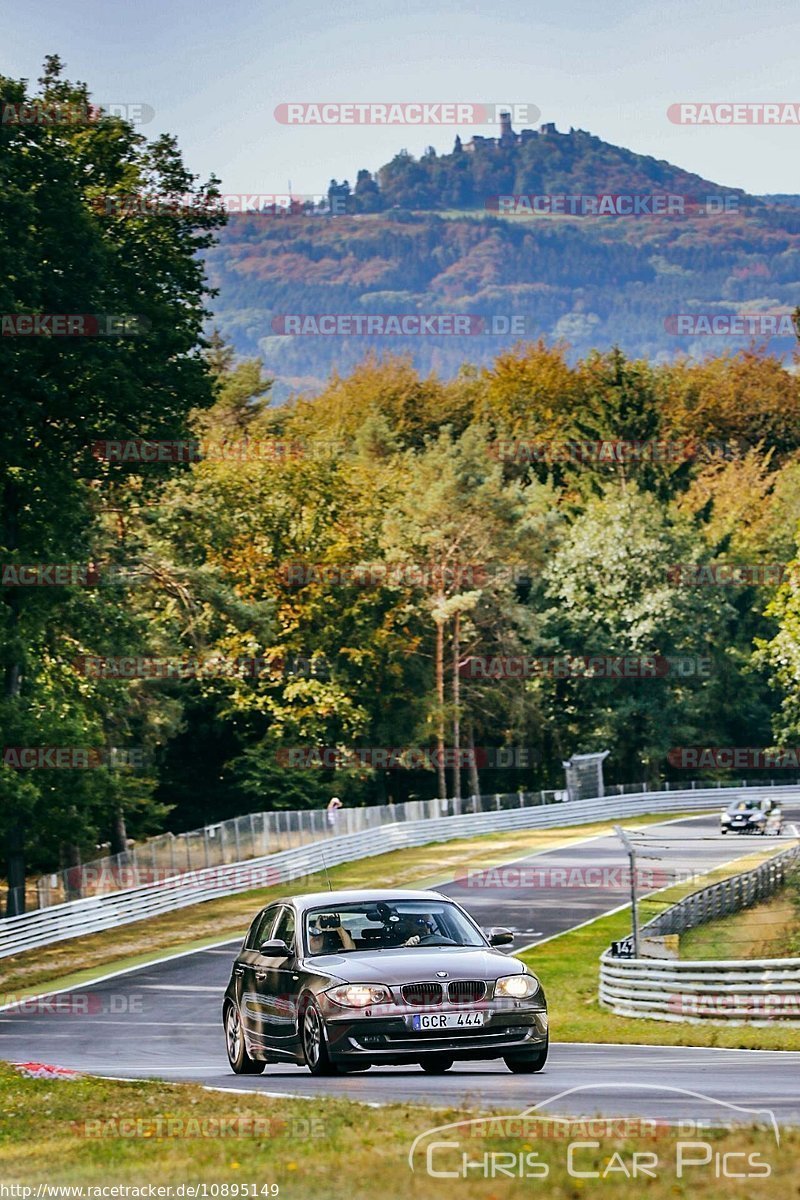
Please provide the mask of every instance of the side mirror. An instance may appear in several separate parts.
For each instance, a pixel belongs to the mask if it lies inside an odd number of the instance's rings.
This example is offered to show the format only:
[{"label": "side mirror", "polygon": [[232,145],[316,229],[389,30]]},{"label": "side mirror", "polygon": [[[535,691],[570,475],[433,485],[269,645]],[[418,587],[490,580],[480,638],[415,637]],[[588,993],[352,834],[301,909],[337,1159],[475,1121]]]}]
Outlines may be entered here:
[{"label": "side mirror", "polygon": [[260,954],[265,957],[276,958],[287,958],[292,954],[287,944],[282,939],[273,939],[265,941],[260,945],[259,950]]},{"label": "side mirror", "polygon": [[486,931],[491,946],[495,946],[512,945],[514,938],[512,931],[506,928],[498,927],[493,927]]}]

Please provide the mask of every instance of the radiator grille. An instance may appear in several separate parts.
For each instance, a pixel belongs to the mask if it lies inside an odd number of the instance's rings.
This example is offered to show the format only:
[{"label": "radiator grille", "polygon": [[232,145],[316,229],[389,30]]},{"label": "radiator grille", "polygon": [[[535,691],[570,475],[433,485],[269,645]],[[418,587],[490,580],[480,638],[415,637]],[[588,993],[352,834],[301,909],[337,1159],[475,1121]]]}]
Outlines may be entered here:
[{"label": "radiator grille", "polygon": [[441,1004],[443,991],[441,984],[433,982],[420,982],[401,986],[401,993],[406,1004],[420,1006]]}]

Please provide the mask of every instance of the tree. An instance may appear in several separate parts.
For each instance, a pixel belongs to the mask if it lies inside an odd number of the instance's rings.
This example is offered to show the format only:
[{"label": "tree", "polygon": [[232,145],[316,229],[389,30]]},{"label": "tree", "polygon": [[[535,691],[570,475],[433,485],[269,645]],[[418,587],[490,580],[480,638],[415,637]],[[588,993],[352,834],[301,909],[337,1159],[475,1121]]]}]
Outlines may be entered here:
[{"label": "tree", "polygon": [[[212,402],[207,367],[197,352],[205,317],[203,267],[198,257],[224,217],[214,209],[216,180],[202,186],[186,171],[174,140],[166,135],[149,144],[125,121],[106,116],[87,120],[91,102],[85,85],[66,82],[56,56],[47,59],[39,93],[31,98],[24,82],[0,77],[0,109],[7,118],[29,103],[42,115],[56,107],[69,118],[63,123],[3,121],[0,130],[0,308],[4,314],[91,314],[76,326],[89,336],[4,336],[0,341],[0,369],[5,380],[0,448],[0,543],[6,564],[90,562],[109,487],[127,469],[92,454],[93,444],[107,438],[176,438],[185,433],[188,412]],[[4,588],[0,626],[6,727],[17,745],[63,744],[64,737],[81,744],[97,731],[89,696],[72,710],[73,685],[47,660],[46,641],[67,642],[76,613],[63,588]],[[5,765],[2,772],[3,802],[0,815],[11,894],[9,914],[21,908],[26,845],[38,843],[43,829],[63,825],[64,839],[76,840],[93,802],[87,775],[79,787],[42,782],[43,776],[22,776]],[[189,196],[189,204],[164,208],[163,200]],[[159,198],[156,204],[142,205],[141,195]],[[120,796],[108,799],[115,812]]]},{"label": "tree", "polygon": [[[476,711],[464,708],[459,681],[465,658],[477,640],[475,630],[491,626],[490,612],[514,606],[514,585],[507,568],[513,563],[523,563],[525,550],[531,554],[531,534],[535,525],[533,515],[542,492],[537,486],[524,491],[517,483],[505,484],[501,465],[490,456],[486,429],[476,424],[457,439],[446,428],[420,452],[407,451],[403,457],[407,486],[386,514],[383,537],[386,557],[420,565],[423,584],[413,601],[420,614],[433,626],[432,649],[434,693],[423,731],[436,737],[439,796],[447,795],[444,768],[447,724],[451,726],[454,757],[453,794],[460,795],[459,755],[462,719],[468,714],[467,727],[474,725]],[[448,634],[451,642],[451,702],[446,704],[445,657]]]},{"label": "tree", "polygon": [[[611,748],[616,776],[625,780],[639,777],[642,765],[650,778],[658,778],[669,748],[722,732],[735,707],[744,722],[751,716],[741,689],[733,701],[730,692],[732,679],[750,656],[728,648],[726,620],[735,615],[717,589],[676,587],[670,577],[670,567],[702,558],[702,547],[688,524],[673,520],[653,496],[618,485],[592,501],[577,518],[546,571],[547,593],[551,603],[545,615],[543,635],[551,639],[550,655],[558,661],[575,660],[566,675],[545,671],[533,686],[539,693],[560,755]],[[600,660],[660,661],[662,665],[621,679],[580,667],[580,660],[596,656]]]}]

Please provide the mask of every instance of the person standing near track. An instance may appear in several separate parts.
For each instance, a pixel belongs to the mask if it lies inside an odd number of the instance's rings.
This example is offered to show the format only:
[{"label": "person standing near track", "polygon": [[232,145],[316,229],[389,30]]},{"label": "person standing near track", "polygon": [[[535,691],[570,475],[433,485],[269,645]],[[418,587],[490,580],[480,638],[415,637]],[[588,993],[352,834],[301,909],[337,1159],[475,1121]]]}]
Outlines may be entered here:
[{"label": "person standing near track", "polygon": [[326,810],[326,815],[329,828],[331,832],[335,832],[339,810],[343,807],[342,802],[337,796],[333,796],[328,803]]}]

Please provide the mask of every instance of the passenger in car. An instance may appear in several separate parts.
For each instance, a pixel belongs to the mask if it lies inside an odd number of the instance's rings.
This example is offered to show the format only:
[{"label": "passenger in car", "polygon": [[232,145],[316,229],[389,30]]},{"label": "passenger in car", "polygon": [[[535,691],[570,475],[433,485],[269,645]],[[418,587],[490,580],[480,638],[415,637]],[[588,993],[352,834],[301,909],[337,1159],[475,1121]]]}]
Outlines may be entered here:
[{"label": "passenger in car", "polygon": [[335,953],[342,950],[355,950],[355,945],[349,932],[342,926],[341,922],[335,926],[323,926],[324,913],[309,928],[309,949],[311,954]]}]

